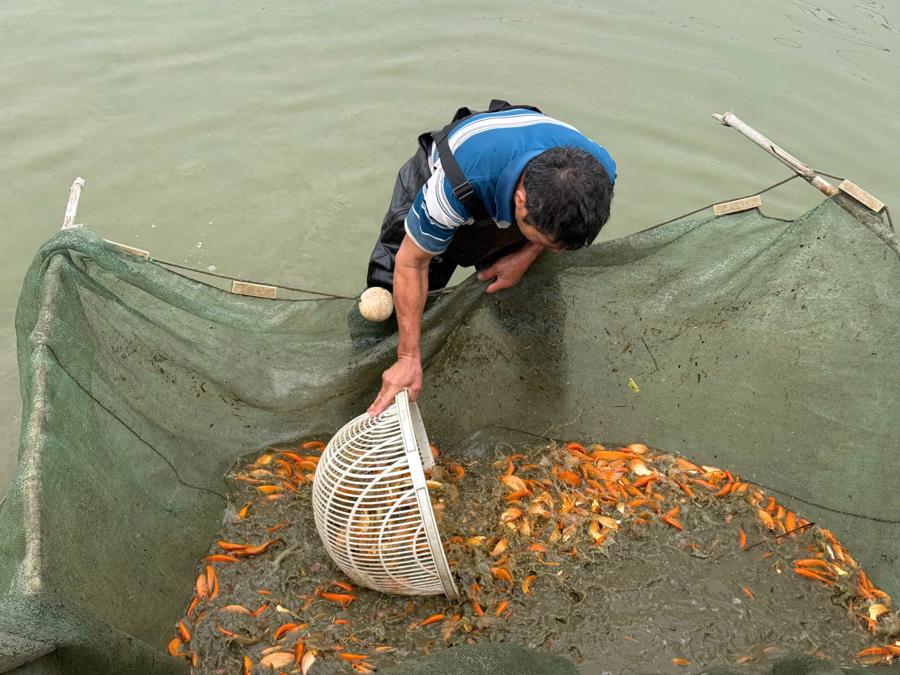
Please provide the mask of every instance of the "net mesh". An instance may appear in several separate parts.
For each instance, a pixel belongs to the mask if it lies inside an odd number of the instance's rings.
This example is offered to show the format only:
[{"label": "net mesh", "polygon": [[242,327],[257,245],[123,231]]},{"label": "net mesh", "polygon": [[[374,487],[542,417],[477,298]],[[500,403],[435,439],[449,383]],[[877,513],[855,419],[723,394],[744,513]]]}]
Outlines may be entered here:
[{"label": "net mesh", "polygon": [[[432,437],[445,451],[497,430],[568,439],[636,440],[729,467],[780,497],[780,502],[828,525],[886,592],[900,593],[900,504],[894,496],[900,477],[896,437],[900,360],[900,258],[889,230],[863,226],[835,198],[791,222],[768,218],[758,212],[677,222],[574,253],[544,256],[516,288],[490,297],[473,278],[431,301],[422,324],[427,387],[420,400]],[[225,502],[223,476],[236,457],[268,444],[309,436],[327,437],[366,407],[397,345],[391,326],[365,323],[350,300],[268,300],[234,295],[116,250],[90,231],[69,229],[40,248],[24,282],[16,320],[23,410],[18,472],[0,508],[0,671],[36,660],[48,672],[185,672],[187,666],[164,653],[173,622],[187,603],[194,565],[219,525]]]}]

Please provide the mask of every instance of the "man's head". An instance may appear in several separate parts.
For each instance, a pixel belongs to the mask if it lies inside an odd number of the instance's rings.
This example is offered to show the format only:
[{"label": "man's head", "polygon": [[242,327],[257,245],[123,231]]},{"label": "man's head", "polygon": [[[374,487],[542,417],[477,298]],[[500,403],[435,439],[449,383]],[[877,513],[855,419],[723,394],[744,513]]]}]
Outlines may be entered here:
[{"label": "man's head", "polygon": [[589,245],[609,218],[614,186],[603,166],[589,153],[577,148],[565,146],[549,149],[531,159],[526,165],[514,195],[516,221],[523,235],[530,241],[555,250],[570,250]]}]

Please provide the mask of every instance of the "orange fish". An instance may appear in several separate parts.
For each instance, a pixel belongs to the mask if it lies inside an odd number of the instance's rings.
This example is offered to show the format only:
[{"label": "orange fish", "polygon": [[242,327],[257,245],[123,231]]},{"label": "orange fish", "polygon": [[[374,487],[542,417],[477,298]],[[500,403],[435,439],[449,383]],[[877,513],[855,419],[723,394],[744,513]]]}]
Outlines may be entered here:
[{"label": "orange fish", "polygon": [[297,628],[298,628],[299,624],[295,623],[287,623],[279,627],[274,633],[274,639],[277,640],[281,638],[285,634]]},{"label": "orange fish", "polygon": [[500,479],[509,490],[515,492],[523,491],[529,492],[525,482],[520,477],[506,474],[508,475],[502,475]]},{"label": "orange fish", "polygon": [[761,509],[757,509],[757,515],[759,519],[769,530],[774,531],[776,527],[775,522],[771,515],[766,511]]},{"label": "orange fish", "polygon": [[337,580],[332,582],[332,585],[341,589],[345,591],[350,592],[354,590],[354,587],[349,583]]},{"label": "orange fish", "polygon": [[693,499],[694,495],[693,490],[685,483],[677,483],[679,488],[689,497]]},{"label": "orange fish", "polygon": [[537,576],[533,574],[527,576],[522,583],[522,588],[523,594],[530,595],[530,590],[531,584],[536,580]]},{"label": "orange fish", "polygon": [[809,569],[796,567],[792,570],[797,574],[806,578],[818,581],[826,585],[832,585],[833,581]]},{"label": "orange fish", "polygon": [[470,586],[471,603],[473,612],[476,616],[483,616],[484,612],[477,600],[478,594],[480,591],[480,587],[478,583],[473,581]]},{"label": "orange fish", "polygon": [[177,637],[171,640],[168,644],[168,653],[173,656],[181,656],[180,650],[182,645],[181,640]]},{"label": "orange fish", "polygon": [[197,575],[195,586],[197,596],[204,599],[208,597],[209,592],[206,575],[202,574]]},{"label": "orange fish", "polygon": [[814,558],[812,559],[799,559],[794,561],[794,565],[801,567],[814,567],[824,569],[830,572],[831,568],[829,564],[825,561],[821,559]]},{"label": "orange fish", "polygon": [[513,584],[513,578],[510,572],[504,568],[498,567],[491,567],[490,572],[493,578],[499,580],[504,580],[509,584],[509,588],[512,588]]},{"label": "orange fish", "polygon": [[640,478],[633,483],[633,487],[637,488],[641,488],[645,486],[654,481],[658,480],[659,476],[655,474],[651,474]]},{"label": "orange fish", "polygon": [[245,544],[241,544],[230,542],[224,540],[220,540],[216,542],[220,549],[227,551],[236,551],[245,549],[249,545]]},{"label": "orange fish", "polygon": [[294,660],[293,664],[295,668],[299,666],[303,657],[304,649],[304,644],[302,639],[298,638],[294,648]]},{"label": "orange fish", "polygon": [[716,492],[713,496],[718,497],[723,497],[729,494],[734,487],[734,483],[728,481],[720,490]]},{"label": "orange fish", "polygon": [[268,549],[271,546],[277,542],[282,541],[280,538],[275,538],[261,544],[253,546],[248,546],[240,550],[235,551],[235,555],[242,557],[254,556],[262,553]]},{"label": "orange fish", "polygon": [[713,492],[717,492],[720,488],[715,484],[705,480],[698,478],[693,478],[692,481],[694,483],[702,486]]},{"label": "orange fish", "polygon": [[581,477],[577,474],[571,471],[565,470],[559,470],[556,474],[556,478],[573,487],[579,487],[582,482]]},{"label": "orange fish", "polygon": [[701,468],[697,465],[681,457],[676,457],[675,462],[679,469],[686,472],[692,472],[701,473]]},{"label": "orange fish", "polygon": [[504,538],[499,540],[490,553],[491,557],[496,557],[501,555],[508,550],[508,540]]},{"label": "orange fish", "polygon": [[209,590],[209,598],[213,599],[217,597],[219,593],[219,587],[215,568],[211,565],[206,565],[206,572],[207,586]]},{"label": "orange fish", "polygon": [[239,510],[237,514],[239,519],[244,519],[248,516],[252,502],[252,500],[245,503],[243,507]]},{"label": "orange fish", "polygon": [[598,460],[610,462],[618,460],[631,459],[635,457],[634,453],[630,452],[614,451],[599,450],[592,452],[590,456],[595,460]]},{"label": "orange fish", "polygon": [[667,515],[661,515],[659,519],[674,528],[680,531],[684,529],[680,522],[676,519]]},{"label": "orange fish", "polygon": [[247,615],[251,614],[250,610],[243,606],[234,604],[236,605],[229,605],[222,608],[222,611],[239,613]]},{"label": "orange fish", "polygon": [[430,616],[420,622],[418,626],[422,627],[443,621],[445,618],[445,614],[439,613]]},{"label": "orange fish", "polygon": [[495,616],[500,617],[501,614],[508,608],[509,604],[508,600],[503,600],[499,602],[495,611]]},{"label": "orange fish", "polygon": [[338,604],[345,609],[354,601],[357,599],[357,596],[350,594],[346,594],[326,592],[319,592],[319,597],[328,601]]},{"label": "orange fish", "polygon": [[871,591],[873,587],[872,583],[868,578],[866,574],[863,570],[859,570],[859,582],[862,587],[869,591]]},{"label": "orange fish", "polygon": [[447,468],[450,473],[450,480],[454,482],[461,481],[465,474],[465,469],[460,464],[453,462],[447,463]]}]

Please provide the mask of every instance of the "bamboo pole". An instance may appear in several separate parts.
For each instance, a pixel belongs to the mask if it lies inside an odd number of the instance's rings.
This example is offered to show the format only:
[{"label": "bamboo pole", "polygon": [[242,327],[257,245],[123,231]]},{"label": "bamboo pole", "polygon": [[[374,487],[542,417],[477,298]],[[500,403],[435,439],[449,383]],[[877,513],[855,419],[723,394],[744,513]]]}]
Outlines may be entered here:
[{"label": "bamboo pole", "polygon": [[75,223],[75,219],[82,189],[85,183],[84,178],[77,177],[70,188],[69,197],[61,230],[70,229],[76,227]]},{"label": "bamboo pole", "polygon": [[730,111],[723,114],[712,114],[713,118],[725,126],[730,126],[755,143],[767,152],[785,164],[808,182],[827,196],[831,197],[838,193],[838,189],[823,177],[817,174],[808,166],[744,122]]}]

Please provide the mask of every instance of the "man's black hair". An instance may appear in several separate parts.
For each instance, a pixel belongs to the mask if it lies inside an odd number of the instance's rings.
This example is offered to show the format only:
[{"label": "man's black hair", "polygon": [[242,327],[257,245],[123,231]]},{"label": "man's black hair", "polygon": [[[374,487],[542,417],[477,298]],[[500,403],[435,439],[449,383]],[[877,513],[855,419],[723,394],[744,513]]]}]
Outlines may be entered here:
[{"label": "man's black hair", "polygon": [[591,244],[609,218],[613,189],[613,183],[603,166],[589,153],[576,147],[562,146],[549,149],[533,158],[527,163],[523,172],[523,184],[526,194],[526,207],[528,214],[524,221],[549,237],[552,241],[566,249],[577,249]]}]

